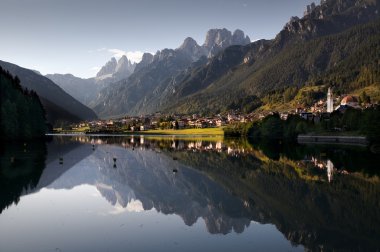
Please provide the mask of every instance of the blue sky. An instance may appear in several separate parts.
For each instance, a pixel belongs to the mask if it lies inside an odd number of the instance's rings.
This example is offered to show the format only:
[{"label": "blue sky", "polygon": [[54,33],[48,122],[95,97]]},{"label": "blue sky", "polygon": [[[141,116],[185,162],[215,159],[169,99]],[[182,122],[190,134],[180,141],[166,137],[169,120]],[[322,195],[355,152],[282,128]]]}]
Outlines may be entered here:
[{"label": "blue sky", "polygon": [[1,26],[0,59],[28,68],[36,69],[44,74],[51,73],[71,73],[80,77],[91,77],[95,75],[98,69],[113,56],[119,56],[125,53],[133,60],[138,61],[143,52],[153,52],[165,48],[177,48],[186,37],[193,37],[199,44],[203,44],[206,32],[212,28],[226,28],[232,31],[238,28],[244,31],[252,40],[274,38],[291,16],[301,16],[306,6],[313,0],[179,0],[4,0],[0,0],[0,22]]}]

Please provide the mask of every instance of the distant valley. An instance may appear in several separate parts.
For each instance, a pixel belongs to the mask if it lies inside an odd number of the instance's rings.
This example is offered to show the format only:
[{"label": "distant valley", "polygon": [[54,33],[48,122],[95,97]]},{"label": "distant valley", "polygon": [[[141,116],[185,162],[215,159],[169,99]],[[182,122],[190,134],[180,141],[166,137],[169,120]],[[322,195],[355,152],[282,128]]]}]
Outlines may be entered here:
[{"label": "distant valley", "polygon": [[97,117],[94,111],[84,105],[65,92],[63,89],[47,78],[34,71],[17,66],[17,65],[2,61],[0,61],[0,66],[5,70],[9,71],[12,75],[17,76],[20,80],[20,85],[24,88],[35,91],[39,97],[45,110],[47,119],[48,122],[53,125],[57,125],[69,122],[79,122],[79,121],[96,119]]}]

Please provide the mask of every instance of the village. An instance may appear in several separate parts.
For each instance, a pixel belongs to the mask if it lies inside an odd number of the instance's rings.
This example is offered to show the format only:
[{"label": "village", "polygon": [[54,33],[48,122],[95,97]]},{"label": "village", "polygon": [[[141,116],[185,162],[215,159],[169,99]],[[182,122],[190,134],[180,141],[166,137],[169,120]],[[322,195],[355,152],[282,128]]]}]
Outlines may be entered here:
[{"label": "village", "polygon": [[211,116],[204,116],[197,114],[188,115],[172,114],[168,115],[163,113],[158,112],[153,114],[141,116],[127,116],[115,119],[106,119],[80,123],[63,128],[62,130],[74,131],[82,129],[88,133],[111,133],[134,132],[140,132],[156,130],[175,129],[173,130],[187,129],[218,128],[233,124],[253,122],[261,120],[267,116],[278,112],[282,120],[286,120],[289,115],[297,115],[306,120],[318,123],[324,120],[328,120],[332,112],[337,111],[344,113],[348,108],[359,109],[363,109],[378,105],[370,102],[369,96],[364,100],[356,96],[350,95],[338,96],[334,97],[332,90],[329,88],[325,99],[320,99],[312,105],[308,107],[302,106],[297,106],[296,108],[286,111],[266,111],[254,112],[246,114],[238,110],[233,110],[223,113]]}]

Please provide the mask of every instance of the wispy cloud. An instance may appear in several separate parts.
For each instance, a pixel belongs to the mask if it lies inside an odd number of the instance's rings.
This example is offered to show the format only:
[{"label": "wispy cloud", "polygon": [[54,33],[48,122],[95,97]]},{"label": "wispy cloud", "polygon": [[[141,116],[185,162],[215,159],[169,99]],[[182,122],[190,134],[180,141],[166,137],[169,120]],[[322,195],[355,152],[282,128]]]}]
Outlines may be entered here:
[{"label": "wispy cloud", "polygon": [[144,53],[145,52],[139,51],[125,51],[120,49],[110,48],[100,48],[95,51],[100,52],[107,52],[111,54],[112,56],[118,59],[122,57],[124,55],[126,55],[129,60],[136,63],[140,62]]},{"label": "wispy cloud", "polygon": [[132,199],[127,205],[126,207],[123,207],[118,201],[107,214],[103,213],[103,215],[118,215],[127,212],[135,212],[140,213],[138,212],[143,212],[144,210],[142,203],[140,200],[136,200]]},{"label": "wispy cloud", "polygon": [[102,67],[96,66],[93,67],[89,69],[92,71],[99,71],[101,68]]},{"label": "wispy cloud", "polygon": [[119,49],[107,49],[107,51],[113,54],[113,57],[117,58],[121,58],[122,56],[127,54],[127,52]]},{"label": "wispy cloud", "polygon": [[132,52],[127,52],[126,54],[127,58],[131,60],[132,62],[136,62],[136,63],[140,62],[144,53],[140,51],[130,51]]}]

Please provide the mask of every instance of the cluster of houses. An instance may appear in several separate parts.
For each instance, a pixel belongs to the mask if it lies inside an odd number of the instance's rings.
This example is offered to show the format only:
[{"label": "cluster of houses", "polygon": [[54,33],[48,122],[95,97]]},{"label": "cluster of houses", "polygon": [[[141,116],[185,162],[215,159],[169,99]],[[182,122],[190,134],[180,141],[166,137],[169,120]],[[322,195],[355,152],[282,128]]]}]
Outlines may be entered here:
[{"label": "cluster of houses", "polygon": [[143,131],[155,129],[174,129],[197,128],[202,128],[221,127],[232,123],[253,121],[253,115],[244,115],[236,111],[232,111],[226,115],[219,115],[205,117],[195,114],[190,116],[180,115],[173,115],[167,116],[160,113],[156,113],[151,115],[141,116],[129,116],[117,119],[107,120],[98,120],[87,123],[91,131],[103,131],[101,130],[115,131],[121,129],[127,131]]},{"label": "cluster of houses", "polygon": [[[214,116],[201,116],[196,114],[190,115],[165,115],[161,113],[156,113],[144,116],[127,116],[122,118],[109,120],[99,120],[93,121],[79,125],[80,127],[89,126],[91,132],[114,131],[143,131],[155,129],[173,129],[200,128],[221,127],[229,124],[250,122],[260,120],[269,114],[275,113],[270,111],[257,113],[243,114],[238,111],[231,111],[224,115],[219,114]],[[280,113],[281,119],[286,120],[289,114],[297,114],[306,120],[315,122],[316,123],[329,118],[330,113],[337,110],[343,113],[349,108],[361,109],[373,105],[371,104],[366,104],[362,107],[359,101],[358,97],[350,95],[333,97],[332,91],[329,87],[326,99],[319,100],[310,107],[298,107],[294,110],[286,112]]]},{"label": "cluster of houses", "polygon": [[282,119],[286,120],[289,114],[298,114],[302,118],[309,121],[313,121],[317,123],[326,119],[329,119],[332,112],[337,111],[344,113],[347,109],[351,108],[356,109],[364,109],[372,106],[376,106],[376,104],[367,103],[361,104],[358,97],[351,95],[338,96],[334,97],[331,89],[329,87],[326,99],[321,99],[316,102],[311,106],[307,108],[303,107],[298,107],[293,111],[289,113],[288,112],[282,113],[280,115]]}]

